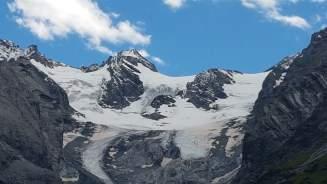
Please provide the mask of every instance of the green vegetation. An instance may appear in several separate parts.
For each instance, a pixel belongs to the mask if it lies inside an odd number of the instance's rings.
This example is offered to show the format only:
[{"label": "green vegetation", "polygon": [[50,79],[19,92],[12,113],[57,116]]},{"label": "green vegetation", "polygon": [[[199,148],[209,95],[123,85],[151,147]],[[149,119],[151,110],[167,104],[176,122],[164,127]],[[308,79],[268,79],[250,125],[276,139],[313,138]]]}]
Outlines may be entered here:
[{"label": "green vegetation", "polygon": [[304,171],[295,175],[291,180],[294,184],[327,184],[327,155],[325,155],[325,156],[317,160],[310,164],[309,165]]},{"label": "green vegetation", "polygon": [[302,164],[310,158],[311,153],[303,152],[305,153],[300,153],[293,159],[289,160],[279,168],[282,170],[288,170],[296,168]]}]

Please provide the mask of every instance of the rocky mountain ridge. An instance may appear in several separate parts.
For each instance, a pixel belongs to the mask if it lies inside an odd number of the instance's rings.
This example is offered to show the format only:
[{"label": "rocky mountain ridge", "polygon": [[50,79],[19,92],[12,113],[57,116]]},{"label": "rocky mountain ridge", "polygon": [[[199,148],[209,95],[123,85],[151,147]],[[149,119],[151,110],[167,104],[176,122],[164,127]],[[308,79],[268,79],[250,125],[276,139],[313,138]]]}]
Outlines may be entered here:
[{"label": "rocky mountain ridge", "polygon": [[[1,157],[0,183],[36,183],[58,183],[60,179],[67,183],[215,183],[299,183],[303,182],[324,183],[326,148],[325,104],[326,74],[325,68],[327,41],[327,29],[313,35],[311,44],[299,54],[286,58],[266,72],[255,74],[247,74],[229,70],[211,69],[194,76],[172,77],[160,73],[152,63],[145,58],[136,50],[123,51],[99,65],[95,64],[88,67],[76,68],[48,59],[33,45],[24,50],[10,41],[0,40],[0,83],[3,89],[0,100],[9,105],[9,111],[2,110],[0,116],[5,129],[0,131]],[[24,136],[36,141],[28,148],[24,147]],[[30,126],[26,129],[18,130],[19,126]],[[24,91],[19,96],[13,97],[18,91]],[[20,171],[25,167],[32,172]],[[36,159],[31,154],[42,155]],[[22,114],[16,117],[9,114]],[[15,167],[17,163],[24,167]],[[20,173],[17,177],[11,173]],[[9,156],[14,152],[15,158]],[[37,132],[32,137],[31,132]]]},{"label": "rocky mountain ridge", "polygon": [[283,62],[272,70],[263,84],[263,88],[254,107],[251,117],[248,122],[248,126],[244,141],[243,160],[242,167],[237,180],[233,183],[326,183],[326,158],[327,154],[326,149],[326,116],[323,112],[326,107],[326,79],[327,54],[326,50],[327,46],[327,28],[312,36],[310,45],[299,54]]},{"label": "rocky mountain ridge", "polygon": [[[63,179],[78,182],[86,181],[110,183],[124,183],[132,181],[140,184],[146,180],[150,183],[159,182],[157,176],[164,175],[160,180],[162,183],[187,181],[192,182],[200,181],[204,183],[214,180],[225,174],[234,170],[239,167],[241,142],[243,134],[242,125],[250,109],[249,105],[254,102],[256,93],[260,90],[260,83],[258,79],[267,74],[243,74],[238,72],[215,69],[211,69],[196,76],[180,77],[171,77],[159,73],[155,67],[135,50],[121,52],[100,65],[78,69],[48,59],[38,52],[35,45],[23,50],[16,46],[12,49],[17,51],[13,61],[19,62],[16,58],[25,57],[29,62],[62,87],[66,91],[70,103],[75,110],[72,115],[75,120],[68,127],[64,136],[64,152],[67,156],[65,165],[61,175]],[[115,154],[108,158],[104,154],[111,146],[119,152],[124,150],[131,153],[120,158]],[[144,149],[147,154],[132,154],[138,152],[134,144],[145,145]],[[243,88],[253,84],[255,91],[244,91]],[[128,136],[129,142],[127,147],[120,147]],[[162,155],[156,161],[147,157],[154,157],[154,154]],[[119,169],[111,169],[122,163],[123,172]],[[133,170],[134,175],[123,173],[127,170]],[[128,159],[132,165],[123,165]],[[90,164],[95,159],[99,160],[97,164]],[[180,175],[172,175],[168,173],[180,172]],[[197,167],[202,167],[201,172],[195,171]],[[156,147],[153,152],[146,147]],[[140,160],[149,160],[140,165]],[[190,169],[186,169],[189,164],[193,165]],[[120,146],[114,146],[117,140]],[[200,101],[194,100],[201,97]],[[80,152],[76,150],[86,150]]]},{"label": "rocky mountain ridge", "polygon": [[[159,182],[155,177],[163,174],[166,176],[159,181],[164,183],[171,182],[196,181],[200,180],[205,183],[237,168],[240,162],[240,151],[242,135],[242,124],[249,111],[249,106],[255,98],[256,91],[260,90],[260,84],[256,80],[267,74],[254,75],[216,69],[211,69],[196,76],[178,77],[171,77],[159,73],[155,67],[135,50],[123,51],[112,57],[102,64],[78,69],[48,59],[38,52],[34,45],[24,50],[15,45],[14,49],[7,46],[4,53],[11,49],[17,51],[12,61],[19,64],[19,58],[24,58],[59,85],[66,91],[71,106],[76,110],[71,113],[74,120],[71,126],[67,126],[64,136],[64,152],[67,156],[65,160],[65,165],[61,175],[65,179],[77,181],[82,177],[84,181],[103,182],[107,183],[112,182],[122,183],[131,181],[142,182]],[[103,155],[111,147],[119,152],[124,151],[132,153],[119,158],[115,153],[110,158]],[[136,157],[134,153],[138,152],[134,145],[146,145],[157,148],[152,151],[145,147],[146,154],[141,153]],[[122,165],[123,170],[113,168],[117,165],[126,163],[126,159],[136,166]],[[252,84],[256,90],[244,93],[242,88]],[[170,175],[171,172],[177,172],[177,168],[184,170],[180,175]],[[133,170],[134,174],[124,175],[125,169]],[[95,158],[99,161],[97,165],[89,165]],[[147,158],[155,156],[153,154],[161,155],[155,160]],[[196,167],[202,167],[201,172],[195,172]],[[189,169],[185,170],[189,164],[194,165]],[[127,137],[130,143],[124,142]],[[141,160],[149,160],[142,164]],[[3,54],[3,59],[9,56]],[[123,143],[128,145],[121,148]],[[194,100],[201,97],[200,101]],[[237,99],[244,101],[240,103]],[[226,169],[221,170],[220,166]],[[119,146],[115,146],[117,141]],[[195,153],[193,149],[198,149]]]},{"label": "rocky mountain ridge", "polygon": [[51,183],[56,184],[61,182],[59,174],[63,160],[62,149],[64,126],[72,121],[71,115],[74,111],[69,105],[68,99],[64,90],[58,86],[55,82],[42,72],[35,67],[18,47],[11,42],[7,41],[0,41],[0,99],[1,103],[0,108],[0,123],[1,127],[0,132],[0,183],[13,183],[17,184],[40,183]]}]

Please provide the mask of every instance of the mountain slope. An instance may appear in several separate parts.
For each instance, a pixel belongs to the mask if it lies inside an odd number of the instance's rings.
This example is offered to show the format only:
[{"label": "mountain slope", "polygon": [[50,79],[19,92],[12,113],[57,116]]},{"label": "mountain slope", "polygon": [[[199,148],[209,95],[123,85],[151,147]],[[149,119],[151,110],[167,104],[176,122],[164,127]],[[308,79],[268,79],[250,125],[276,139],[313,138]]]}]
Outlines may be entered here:
[{"label": "mountain slope", "polygon": [[64,91],[51,79],[31,64],[28,58],[23,56],[25,53],[11,42],[0,40],[0,47],[0,127],[0,183],[30,184],[43,183],[51,183],[56,184],[60,182],[59,172],[62,159],[62,136],[64,129],[64,124],[70,122],[70,115],[74,110],[68,105],[68,99]]},{"label": "mountain slope", "polygon": [[326,104],[327,74],[327,28],[312,36],[310,45],[299,54],[292,58],[288,58],[278,66],[274,68],[265,81],[248,123],[248,126],[244,141],[243,159],[241,171],[234,183],[311,183],[318,184],[327,182],[326,172],[327,142]]}]

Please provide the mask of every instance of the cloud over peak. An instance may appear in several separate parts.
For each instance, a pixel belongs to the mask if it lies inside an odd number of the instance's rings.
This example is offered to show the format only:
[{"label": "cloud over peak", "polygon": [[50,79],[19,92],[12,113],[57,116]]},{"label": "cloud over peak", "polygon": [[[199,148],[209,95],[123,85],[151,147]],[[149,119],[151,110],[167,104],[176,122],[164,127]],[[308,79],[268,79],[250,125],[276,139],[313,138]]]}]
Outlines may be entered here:
[{"label": "cloud over peak", "polygon": [[161,65],[165,65],[166,63],[165,61],[160,58],[159,57],[150,55],[149,52],[144,49],[141,49],[140,51],[139,49],[139,53],[144,57],[149,59],[157,64]]},{"label": "cloud over peak", "polygon": [[70,34],[76,34],[85,39],[89,47],[105,53],[111,53],[110,49],[104,46],[105,43],[114,44],[126,43],[136,45],[148,45],[151,41],[151,36],[141,32],[139,28],[127,20],[118,22],[114,24],[112,19],[119,17],[117,13],[104,13],[93,0],[42,0],[14,0],[7,4],[11,12],[15,14],[15,19],[18,24],[30,30],[34,34],[41,39],[47,40],[51,40],[57,37],[64,37]]},{"label": "cloud over peak", "polygon": [[165,4],[171,8],[172,9],[178,9],[182,7],[186,1],[187,0],[163,0],[164,4]]}]

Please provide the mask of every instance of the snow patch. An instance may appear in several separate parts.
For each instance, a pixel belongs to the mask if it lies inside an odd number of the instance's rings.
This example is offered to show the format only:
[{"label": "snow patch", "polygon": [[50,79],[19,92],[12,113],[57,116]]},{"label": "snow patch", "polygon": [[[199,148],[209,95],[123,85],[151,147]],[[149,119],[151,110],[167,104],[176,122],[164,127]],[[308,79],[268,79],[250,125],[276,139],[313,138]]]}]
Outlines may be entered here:
[{"label": "snow patch", "polygon": [[144,168],[149,168],[153,167],[153,164],[148,164],[150,165],[142,165],[141,168],[146,169]]},{"label": "snow patch", "polygon": [[161,166],[162,167],[164,167],[172,161],[173,159],[165,157],[162,159]]},{"label": "snow patch", "polygon": [[274,88],[278,87],[284,80],[287,74],[287,71],[294,62],[295,59],[299,57],[303,57],[302,53],[300,56],[300,54],[296,54],[293,56],[287,57],[283,60],[281,65],[280,66],[284,71],[281,75],[279,79],[277,80],[276,81],[274,86],[272,87]]},{"label": "snow patch", "polygon": [[278,87],[284,80],[287,74],[287,72],[283,72],[278,80],[275,81],[275,85],[272,87],[274,88]]}]

